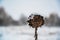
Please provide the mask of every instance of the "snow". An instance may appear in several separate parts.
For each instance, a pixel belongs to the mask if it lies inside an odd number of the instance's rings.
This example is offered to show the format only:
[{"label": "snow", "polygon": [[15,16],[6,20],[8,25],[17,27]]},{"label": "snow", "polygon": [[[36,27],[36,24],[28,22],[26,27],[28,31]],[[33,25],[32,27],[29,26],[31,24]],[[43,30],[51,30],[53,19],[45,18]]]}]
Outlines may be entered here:
[{"label": "snow", "polygon": [[[34,28],[32,28],[27,25],[28,26],[24,25],[26,26],[14,26],[4,27],[0,27],[0,40],[34,40]],[[60,38],[60,28],[58,27],[47,27],[43,26],[40,28],[38,28],[38,40],[59,40]]]}]

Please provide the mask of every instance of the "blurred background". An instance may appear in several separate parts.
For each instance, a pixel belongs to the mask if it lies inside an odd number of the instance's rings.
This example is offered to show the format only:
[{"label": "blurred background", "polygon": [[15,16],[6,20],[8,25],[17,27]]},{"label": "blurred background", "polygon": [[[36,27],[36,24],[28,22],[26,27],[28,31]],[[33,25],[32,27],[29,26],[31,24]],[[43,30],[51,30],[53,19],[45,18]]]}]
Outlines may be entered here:
[{"label": "blurred background", "polygon": [[0,40],[34,40],[34,28],[31,28],[26,21],[27,21],[29,16],[32,14],[35,15],[33,14],[38,14],[43,16],[44,18],[44,25],[40,28],[38,28],[38,40],[60,40],[60,0],[0,0]]}]

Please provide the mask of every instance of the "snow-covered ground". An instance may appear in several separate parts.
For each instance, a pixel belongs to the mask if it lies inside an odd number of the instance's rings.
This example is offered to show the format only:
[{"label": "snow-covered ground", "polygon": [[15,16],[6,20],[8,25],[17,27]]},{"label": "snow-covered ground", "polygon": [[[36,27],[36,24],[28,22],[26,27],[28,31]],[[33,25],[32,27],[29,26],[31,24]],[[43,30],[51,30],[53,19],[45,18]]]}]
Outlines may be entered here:
[{"label": "snow-covered ground", "polygon": [[[5,27],[0,27],[0,40],[34,40],[34,28],[32,28],[27,25],[28,26],[15,26],[11,27],[13,26]],[[60,28],[58,27],[47,27],[43,26],[40,28],[38,28],[38,40],[60,40]]]}]

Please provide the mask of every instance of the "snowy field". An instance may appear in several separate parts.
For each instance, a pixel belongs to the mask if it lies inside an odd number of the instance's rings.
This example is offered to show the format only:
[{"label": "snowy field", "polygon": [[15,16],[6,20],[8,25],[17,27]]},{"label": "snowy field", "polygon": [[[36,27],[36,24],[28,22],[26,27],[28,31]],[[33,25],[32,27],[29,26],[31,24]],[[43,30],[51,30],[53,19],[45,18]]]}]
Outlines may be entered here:
[{"label": "snowy field", "polygon": [[[32,28],[27,25],[28,26],[15,26],[11,27],[13,26],[5,27],[0,27],[0,40],[34,40],[34,28]],[[60,28],[58,27],[47,27],[43,26],[40,28],[38,28],[38,40],[60,40]]]}]

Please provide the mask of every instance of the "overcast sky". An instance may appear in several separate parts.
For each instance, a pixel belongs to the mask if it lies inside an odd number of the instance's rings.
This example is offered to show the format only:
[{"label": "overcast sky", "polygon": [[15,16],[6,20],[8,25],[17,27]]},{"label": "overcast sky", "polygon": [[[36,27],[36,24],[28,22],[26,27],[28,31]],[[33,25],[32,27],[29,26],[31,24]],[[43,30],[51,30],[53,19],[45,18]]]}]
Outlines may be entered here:
[{"label": "overcast sky", "polygon": [[[60,1],[58,0],[0,0],[0,5],[4,7],[7,13],[12,16],[15,20],[18,20],[19,19],[19,15],[20,17],[22,13],[26,15],[27,16],[28,16],[32,13],[37,12],[35,13],[40,13],[41,15],[45,17],[46,16],[50,16],[48,15],[52,12],[55,12],[59,14],[60,15],[59,13],[60,9],[59,5],[60,7]],[[23,16],[23,15],[22,14],[22,16]]]}]

